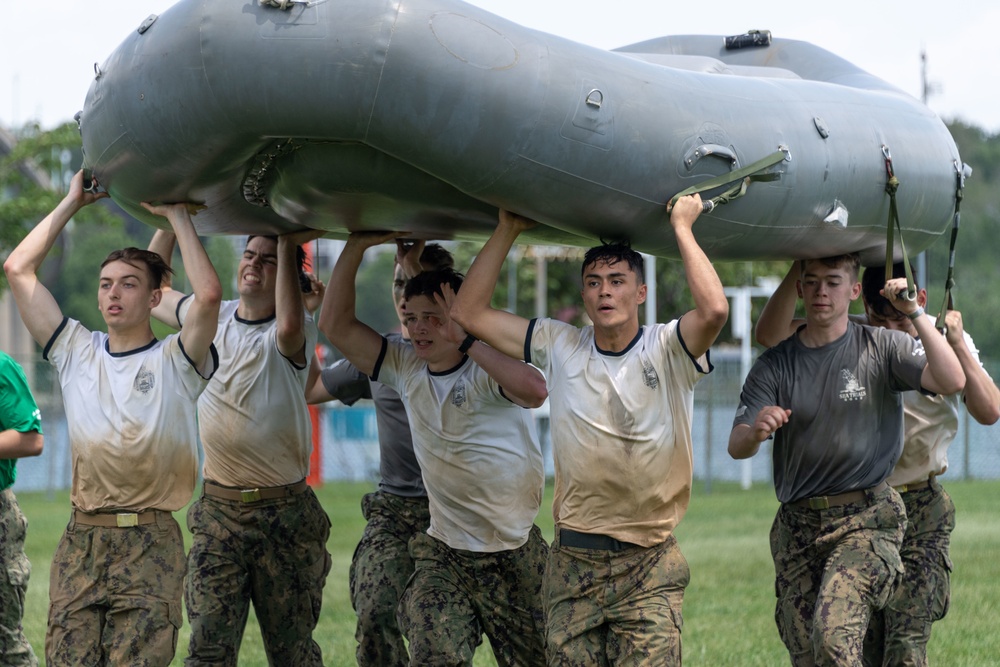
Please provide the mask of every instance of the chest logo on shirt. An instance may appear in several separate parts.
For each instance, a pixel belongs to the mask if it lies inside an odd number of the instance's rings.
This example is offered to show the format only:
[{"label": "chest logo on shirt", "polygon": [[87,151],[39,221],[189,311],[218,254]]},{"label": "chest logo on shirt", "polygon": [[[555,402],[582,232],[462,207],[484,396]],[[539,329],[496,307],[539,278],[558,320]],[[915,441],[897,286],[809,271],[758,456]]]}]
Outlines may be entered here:
[{"label": "chest logo on shirt", "polygon": [[841,400],[846,401],[858,401],[867,398],[867,392],[865,387],[861,386],[854,374],[847,369],[842,369],[841,376],[844,382],[844,388],[840,393]]},{"label": "chest logo on shirt", "polygon": [[454,406],[459,407],[463,406],[467,399],[465,382],[459,382],[453,387],[451,401]]},{"label": "chest logo on shirt", "polygon": [[643,360],[643,380],[645,385],[651,389],[656,389],[659,384],[658,374],[657,374],[655,369],[648,360]]},{"label": "chest logo on shirt", "polygon": [[154,388],[156,383],[155,379],[155,375],[144,367],[142,367],[134,380],[134,389],[145,395]]}]

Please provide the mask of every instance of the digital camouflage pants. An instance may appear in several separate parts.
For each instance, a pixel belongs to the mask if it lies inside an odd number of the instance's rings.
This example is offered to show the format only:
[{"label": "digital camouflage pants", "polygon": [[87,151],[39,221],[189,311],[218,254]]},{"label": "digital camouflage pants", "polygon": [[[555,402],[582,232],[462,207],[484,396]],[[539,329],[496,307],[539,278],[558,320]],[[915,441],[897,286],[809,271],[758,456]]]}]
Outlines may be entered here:
[{"label": "digital camouflage pants", "polygon": [[59,543],[51,564],[49,597],[50,601],[45,651],[47,667],[121,665],[152,667],[169,665],[175,653],[178,631],[182,623],[181,595],[185,568],[184,549],[180,527],[168,512],[159,512],[153,524],[125,528],[84,526],[71,519]]},{"label": "digital camouflage pants", "polygon": [[408,544],[414,536],[425,532],[430,524],[427,496],[408,498],[380,491],[365,495],[362,500],[362,512],[367,522],[364,532],[352,559],[349,578],[351,601],[358,617],[355,636],[358,643],[356,656],[359,667],[406,667],[409,663],[407,648],[396,619],[398,603],[414,569],[414,562],[409,553]]},{"label": "digital camouflage pants", "polygon": [[517,549],[491,553],[480,553],[453,549],[426,534],[417,535],[410,543],[410,552],[415,562],[415,571],[400,602],[399,623],[409,641],[411,664],[415,667],[472,666],[474,652],[486,633],[499,667],[535,667],[544,665],[544,619],[540,591],[548,548],[537,526],[533,526],[527,542]]},{"label": "digital camouflage pants", "polygon": [[31,567],[24,550],[24,544],[27,522],[16,501],[13,491],[9,488],[0,491],[0,665],[7,667],[36,667],[37,659],[23,632],[22,622],[24,611],[24,603]]},{"label": "digital camouflage pants", "polygon": [[252,601],[261,630],[264,646],[270,665],[303,667],[322,666],[321,649],[311,637],[321,610],[323,588],[332,563],[326,545],[331,523],[312,490],[308,489],[297,496],[247,503],[202,495],[189,509],[187,519],[192,538],[184,593],[191,631],[189,650],[185,665],[205,665],[236,666],[241,642]]},{"label": "digital camouflage pants", "polygon": [[935,479],[928,488],[901,493],[906,509],[908,522],[900,552],[904,570],[900,584],[885,609],[873,616],[865,640],[864,664],[868,667],[919,667],[927,665],[926,647],[930,637],[932,624],[946,615],[950,602],[950,576],[952,565],[949,555],[950,537],[955,525],[955,507],[950,497]]},{"label": "digital camouflage pants", "polygon": [[664,543],[647,548],[635,546],[618,552],[560,546],[557,529],[545,575],[543,594],[547,613],[547,656],[549,666],[572,667],[640,666],[671,667],[681,665],[682,606],[684,591],[690,580],[689,567],[672,534]]},{"label": "digital camouflage pants", "polygon": [[775,617],[779,632],[794,666],[853,666],[861,664],[863,640],[872,614],[886,605],[902,574],[899,550],[906,524],[905,508],[898,492],[887,487],[877,492],[866,492],[866,498],[860,502],[819,510],[782,505],[772,526],[770,541],[775,566],[777,603]]}]

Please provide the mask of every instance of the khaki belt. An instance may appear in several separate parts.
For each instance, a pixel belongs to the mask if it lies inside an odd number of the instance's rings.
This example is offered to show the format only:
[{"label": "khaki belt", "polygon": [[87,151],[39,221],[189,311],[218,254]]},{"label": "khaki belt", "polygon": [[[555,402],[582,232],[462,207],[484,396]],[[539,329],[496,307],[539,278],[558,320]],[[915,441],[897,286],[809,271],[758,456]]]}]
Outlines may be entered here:
[{"label": "khaki belt", "polygon": [[274,487],[262,487],[247,489],[237,489],[225,487],[206,481],[203,486],[204,494],[210,496],[222,499],[250,503],[294,496],[302,493],[309,488],[306,480],[294,484]]},{"label": "khaki belt", "polygon": [[566,547],[617,552],[632,548],[638,547],[639,545],[620,541],[612,537],[600,534],[581,533],[567,529],[559,529],[560,541],[560,546]]},{"label": "khaki belt", "polygon": [[868,493],[876,493],[887,488],[887,483],[883,481],[871,489],[851,491],[831,496],[823,496],[801,499],[787,504],[793,507],[806,509],[821,510],[845,505],[860,502],[866,499]]},{"label": "khaki belt", "polygon": [[152,524],[156,522],[157,514],[171,514],[162,510],[146,510],[142,512],[121,512],[89,513],[74,509],[73,517],[76,523],[91,526],[125,528]]},{"label": "khaki belt", "polygon": [[911,492],[928,488],[930,485],[930,480],[923,480],[918,482],[896,486],[892,487],[898,492],[902,494],[903,493]]}]

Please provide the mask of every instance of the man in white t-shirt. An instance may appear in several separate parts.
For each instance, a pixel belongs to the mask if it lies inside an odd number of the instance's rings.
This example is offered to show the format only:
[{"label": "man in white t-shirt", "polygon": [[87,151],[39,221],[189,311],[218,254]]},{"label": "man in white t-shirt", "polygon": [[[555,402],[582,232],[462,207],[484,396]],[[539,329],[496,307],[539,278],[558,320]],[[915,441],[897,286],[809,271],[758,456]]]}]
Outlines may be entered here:
[{"label": "man in white t-shirt", "polygon": [[551,665],[634,664],[677,665],[681,660],[681,606],[690,571],[672,533],[688,507],[693,476],[691,437],[694,385],[711,368],[707,352],[728,317],[728,303],[714,268],[693,237],[692,226],[703,208],[698,195],[678,199],[670,218],[695,308],[671,323],[639,326],[639,305],[645,301],[643,258],[626,243],[605,244],[587,251],[582,268],[584,306],[593,325],[579,328],[548,318],[528,320],[489,306],[502,264],[519,233],[533,222],[502,210],[498,227],[477,257],[451,311],[461,325],[504,353],[537,365],[548,377],[555,476],[554,515],[557,529],[545,575],[544,594],[547,617],[547,658]]},{"label": "man in white t-shirt", "polygon": [[449,303],[463,278],[452,270],[424,272],[406,282],[404,320],[412,342],[389,340],[358,320],[355,311],[356,274],[366,248],[394,238],[395,234],[355,233],[350,236],[332,273],[320,317],[320,328],[358,370],[398,391],[409,417],[414,449],[429,499],[430,527],[410,541],[409,549],[416,568],[399,606],[399,622],[409,643],[410,665],[469,664],[485,632],[500,666],[540,665],[544,660],[544,622],[539,589],[548,547],[533,522],[540,505],[544,480],[542,458],[531,415],[524,408],[539,406],[546,398],[545,380],[536,368],[510,358],[471,337],[448,320]]},{"label": "man in white t-shirt", "polygon": [[[309,283],[303,272],[304,251],[298,246],[320,235],[312,230],[275,237],[250,236],[237,269],[238,300],[225,301],[221,306],[215,343],[220,355],[219,370],[198,401],[199,430],[205,454],[203,493],[189,509],[187,519],[192,538],[184,596],[191,629],[187,665],[236,664],[251,602],[254,607],[268,658],[273,665],[322,666],[322,652],[312,635],[321,609],[323,590],[331,562],[326,546],[331,522],[306,481],[312,444],[311,425],[304,393],[309,364],[317,337],[316,326],[303,307],[303,290]],[[153,315],[169,325],[187,329],[189,297],[164,285],[164,297]],[[168,259],[172,253],[172,236],[159,230],[149,246]]]},{"label": "man in white t-shirt", "polygon": [[47,665],[168,665],[172,660],[181,623],[181,593],[185,564],[181,530],[171,514],[190,502],[197,476],[197,437],[194,405],[218,365],[213,345],[221,293],[220,282],[196,234],[186,204],[144,206],[153,213],[166,217],[178,239],[194,292],[186,330],[157,341],[150,326],[151,310],[161,301],[160,281],[170,269],[157,254],[133,247],[112,252],[102,265],[97,300],[109,333],[89,332],[78,321],[67,319],[49,291],[38,281],[37,270],[62,230],[77,211],[105,195],[84,191],[82,172],[75,175],[65,198],[13,251],[3,266],[25,325],[58,372],[67,417],[72,458],[72,516],[51,563],[50,602],[45,652]]}]

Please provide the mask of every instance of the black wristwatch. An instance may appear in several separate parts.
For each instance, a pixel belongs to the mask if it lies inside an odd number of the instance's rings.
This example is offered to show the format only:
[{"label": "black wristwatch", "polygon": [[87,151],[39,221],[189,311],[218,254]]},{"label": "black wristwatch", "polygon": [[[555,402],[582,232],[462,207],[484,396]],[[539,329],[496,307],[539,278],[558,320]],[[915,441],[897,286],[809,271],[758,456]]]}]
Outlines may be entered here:
[{"label": "black wristwatch", "polygon": [[458,349],[462,354],[466,354],[470,348],[478,339],[470,333],[466,337],[460,345]]}]

